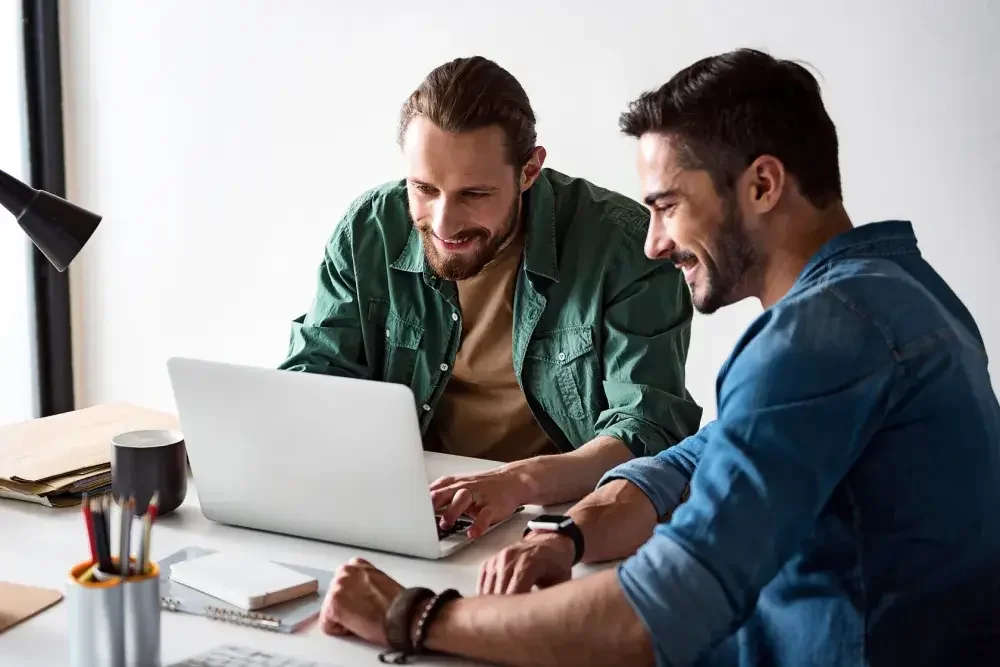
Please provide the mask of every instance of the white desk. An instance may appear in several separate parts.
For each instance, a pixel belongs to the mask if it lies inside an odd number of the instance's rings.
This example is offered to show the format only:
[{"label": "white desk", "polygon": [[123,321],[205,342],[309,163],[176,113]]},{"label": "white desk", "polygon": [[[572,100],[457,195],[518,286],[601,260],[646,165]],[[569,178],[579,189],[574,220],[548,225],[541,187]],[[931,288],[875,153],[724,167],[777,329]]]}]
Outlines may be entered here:
[{"label": "white desk", "polygon": [[[158,521],[153,533],[153,559],[163,558],[185,546],[241,551],[272,560],[334,570],[353,557],[363,557],[406,586],[426,586],[433,589],[456,588],[465,595],[475,594],[480,564],[491,555],[519,538],[529,517],[541,512],[541,508],[532,508],[448,559],[434,562],[216,524],[202,517],[195,487],[189,480],[188,496],[181,507]],[[53,509],[18,501],[0,499],[0,580],[58,589],[64,592],[68,568],[88,557],[88,547],[79,508]],[[296,633],[287,635],[205,619],[201,617],[165,611],[161,613],[162,661],[165,665],[227,642],[346,667],[378,665],[377,650],[358,641],[328,637],[315,622]],[[68,663],[67,605],[64,601],[0,635],[0,664],[21,667],[62,667]],[[491,463],[455,457],[441,457],[442,474],[458,474],[492,467]],[[422,665],[471,664],[463,661],[444,658],[437,661],[420,660]],[[577,577],[593,569],[578,565]]]}]

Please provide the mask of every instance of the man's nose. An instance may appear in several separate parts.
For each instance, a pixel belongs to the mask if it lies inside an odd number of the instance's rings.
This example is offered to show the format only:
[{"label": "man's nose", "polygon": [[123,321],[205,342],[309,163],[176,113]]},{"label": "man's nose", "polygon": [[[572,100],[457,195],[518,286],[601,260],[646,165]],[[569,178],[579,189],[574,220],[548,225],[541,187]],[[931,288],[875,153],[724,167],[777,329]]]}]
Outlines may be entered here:
[{"label": "man's nose", "polygon": [[432,228],[436,236],[441,239],[446,240],[450,238],[461,231],[461,221],[457,215],[457,211],[454,203],[442,196],[438,198],[434,205],[432,221]]},{"label": "man's nose", "polygon": [[644,253],[650,259],[662,259],[669,255],[676,249],[676,245],[667,232],[664,224],[651,220],[649,226],[644,246]]}]

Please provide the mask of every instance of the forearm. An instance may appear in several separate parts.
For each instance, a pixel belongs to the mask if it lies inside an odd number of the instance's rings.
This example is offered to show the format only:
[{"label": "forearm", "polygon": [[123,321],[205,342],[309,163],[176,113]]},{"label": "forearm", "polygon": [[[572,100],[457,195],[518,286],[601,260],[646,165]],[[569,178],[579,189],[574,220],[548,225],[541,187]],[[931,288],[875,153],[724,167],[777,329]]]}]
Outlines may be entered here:
[{"label": "forearm", "polygon": [[[606,484],[585,498],[568,512],[584,536],[584,551],[583,562],[594,563],[622,559],[634,554],[639,547],[649,540],[657,523],[655,507],[645,494],[634,485],[624,480],[616,480]],[[571,559],[574,546],[569,538],[561,534],[533,532],[526,536],[526,540],[551,541],[552,545],[566,550],[567,560]]]},{"label": "forearm", "polygon": [[624,480],[616,480],[605,485],[585,498],[567,512],[583,534],[585,547],[583,561],[589,563],[602,562],[624,558],[632,554],[650,538],[657,523],[656,510],[646,495],[634,485]]},{"label": "forearm", "polygon": [[474,659],[512,665],[562,665],[653,664],[653,646],[645,627],[628,603],[614,571],[605,571],[590,577],[573,581],[534,593],[514,596],[485,596],[459,600],[447,606],[430,629],[427,645],[430,649]]},{"label": "forearm", "polygon": [[590,493],[604,474],[616,466],[633,458],[629,449],[617,438],[600,436],[571,453],[543,456],[508,464],[507,469],[523,479],[526,496],[521,501],[527,504],[550,505],[576,501]]}]

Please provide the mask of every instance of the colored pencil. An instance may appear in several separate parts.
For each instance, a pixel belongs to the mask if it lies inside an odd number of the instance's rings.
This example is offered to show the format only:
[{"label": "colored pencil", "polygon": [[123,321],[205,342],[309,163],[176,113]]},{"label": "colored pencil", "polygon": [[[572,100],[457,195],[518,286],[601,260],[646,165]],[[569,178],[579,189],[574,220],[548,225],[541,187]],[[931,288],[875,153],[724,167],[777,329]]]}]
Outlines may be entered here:
[{"label": "colored pencil", "polygon": [[97,562],[98,558],[96,542],[93,512],[93,501],[89,498],[87,494],[84,494],[82,502],[82,512],[88,537],[91,558],[92,562]]}]

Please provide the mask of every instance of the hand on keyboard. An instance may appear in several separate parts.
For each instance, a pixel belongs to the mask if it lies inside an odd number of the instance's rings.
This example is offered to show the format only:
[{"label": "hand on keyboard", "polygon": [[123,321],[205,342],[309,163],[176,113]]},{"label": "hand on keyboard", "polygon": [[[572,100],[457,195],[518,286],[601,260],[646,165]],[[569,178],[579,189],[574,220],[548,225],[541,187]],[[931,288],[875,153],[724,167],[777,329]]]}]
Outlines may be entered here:
[{"label": "hand on keyboard", "polygon": [[449,476],[438,479],[430,485],[431,499],[436,512],[442,515],[441,525],[447,528],[462,516],[471,517],[474,523],[467,529],[469,537],[475,539],[481,537],[490,527],[514,514],[519,506],[530,499],[522,476],[504,467],[469,475]]},{"label": "hand on keyboard", "polygon": [[439,540],[442,540],[452,535],[465,533],[472,524],[472,520],[464,517],[460,518],[449,528],[441,528],[441,515],[436,515],[436,520]]}]

